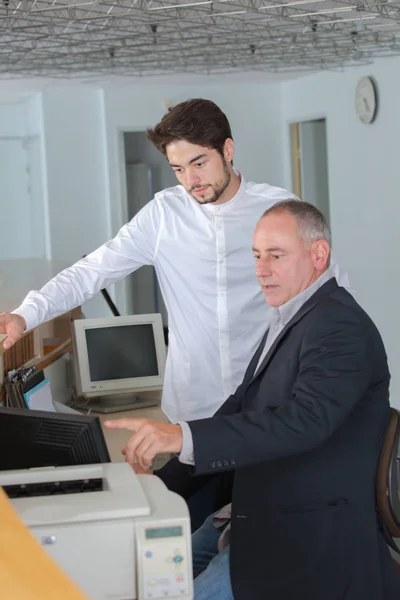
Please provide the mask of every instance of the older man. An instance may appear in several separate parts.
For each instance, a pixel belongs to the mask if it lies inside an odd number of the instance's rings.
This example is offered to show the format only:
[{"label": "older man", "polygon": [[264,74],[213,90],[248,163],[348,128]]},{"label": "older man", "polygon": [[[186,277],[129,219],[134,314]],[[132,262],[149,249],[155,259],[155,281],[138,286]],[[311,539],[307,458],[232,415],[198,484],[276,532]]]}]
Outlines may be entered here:
[{"label": "older man", "polygon": [[164,424],[138,419],[110,422],[109,427],[125,427],[135,432],[124,450],[128,461],[147,466],[158,452],[167,451],[180,453],[180,461],[193,463],[191,468],[176,460],[176,468],[211,477],[218,473],[234,469],[230,545],[219,553],[218,534],[209,519],[194,537],[194,565],[196,573],[204,569],[195,581],[195,598],[211,600],[367,600],[397,600],[400,596],[400,579],[378,526],[375,507],[375,476],[382,439],[389,420],[389,374],[384,346],[375,325],[350,294],[337,284],[329,267],[330,237],[324,217],[311,205],[290,200],[276,204],[266,212],[256,226],[253,243],[257,276],[266,300],[274,309],[271,324],[249,365],[242,383],[213,417],[179,424]]}]

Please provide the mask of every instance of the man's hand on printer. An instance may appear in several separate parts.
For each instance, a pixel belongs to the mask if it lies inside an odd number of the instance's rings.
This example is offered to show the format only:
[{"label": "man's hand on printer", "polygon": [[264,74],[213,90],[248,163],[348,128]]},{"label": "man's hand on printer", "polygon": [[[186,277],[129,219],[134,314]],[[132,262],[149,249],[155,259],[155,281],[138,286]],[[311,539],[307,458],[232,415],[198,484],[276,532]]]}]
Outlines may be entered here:
[{"label": "man's hand on printer", "polygon": [[[136,474],[142,474],[149,475],[153,474],[153,472],[152,468],[145,467],[141,466],[139,462],[136,462],[132,465],[131,466],[132,468]],[[124,450],[123,448],[122,453],[125,454]],[[128,462],[126,458],[125,460],[127,462]]]},{"label": "man's hand on printer", "polygon": [[104,422],[104,426],[111,429],[126,429],[134,432],[126,445],[122,451],[125,456],[125,460],[134,468],[135,458],[142,467],[149,468],[155,456],[165,452],[178,453],[182,451],[183,435],[180,425],[161,422],[148,419],[123,418]]},{"label": "man's hand on printer", "polygon": [[6,334],[7,336],[3,343],[4,350],[11,348],[22,336],[26,328],[26,324],[25,320],[22,316],[12,313],[0,312],[0,334]]}]

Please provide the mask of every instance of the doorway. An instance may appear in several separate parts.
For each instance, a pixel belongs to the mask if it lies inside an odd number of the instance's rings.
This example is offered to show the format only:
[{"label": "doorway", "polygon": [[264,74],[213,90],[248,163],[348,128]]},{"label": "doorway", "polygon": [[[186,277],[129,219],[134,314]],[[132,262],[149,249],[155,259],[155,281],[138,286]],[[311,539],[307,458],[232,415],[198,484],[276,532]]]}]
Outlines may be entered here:
[{"label": "doorway", "polygon": [[327,150],[326,119],[317,119],[290,124],[291,141],[292,177],[293,191],[299,198],[316,206],[324,215],[330,226],[330,211]]},{"label": "doorway", "polygon": [[[129,221],[148,202],[152,199],[157,192],[176,184],[176,179],[173,172],[164,157],[147,138],[145,130],[138,132],[123,132],[127,198],[127,213]],[[150,266],[144,266],[130,275],[127,279],[127,313],[132,314],[161,313],[164,327],[168,325],[167,311],[161,293],[154,267]]]}]

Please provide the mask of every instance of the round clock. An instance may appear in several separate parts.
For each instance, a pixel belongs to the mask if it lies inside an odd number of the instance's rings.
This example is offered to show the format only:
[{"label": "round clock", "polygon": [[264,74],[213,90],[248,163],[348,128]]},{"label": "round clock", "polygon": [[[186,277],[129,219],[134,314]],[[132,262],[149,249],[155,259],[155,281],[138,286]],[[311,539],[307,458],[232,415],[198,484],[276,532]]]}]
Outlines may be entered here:
[{"label": "round clock", "polygon": [[369,124],[375,119],[377,111],[377,93],[375,85],[371,77],[364,76],[360,79],[357,85],[356,90],[355,99],[356,111],[359,118],[364,124]]}]

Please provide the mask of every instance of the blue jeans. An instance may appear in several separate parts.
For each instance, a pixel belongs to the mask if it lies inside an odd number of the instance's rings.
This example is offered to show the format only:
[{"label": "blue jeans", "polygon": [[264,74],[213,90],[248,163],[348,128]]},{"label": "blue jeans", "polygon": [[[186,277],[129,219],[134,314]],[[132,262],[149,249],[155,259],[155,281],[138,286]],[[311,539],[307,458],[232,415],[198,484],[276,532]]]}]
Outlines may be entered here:
[{"label": "blue jeans", "polygon": [[229,567],[229,546],[225,548],[222,552],[218,552],[218,540],[222,530],[214,527],[212,523],[212,517],[215,515],[210,515],[202,525],[192,536],[193,571],[194,583],[194,600],[233,600],[233,594],[231,586]]}]

